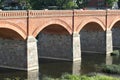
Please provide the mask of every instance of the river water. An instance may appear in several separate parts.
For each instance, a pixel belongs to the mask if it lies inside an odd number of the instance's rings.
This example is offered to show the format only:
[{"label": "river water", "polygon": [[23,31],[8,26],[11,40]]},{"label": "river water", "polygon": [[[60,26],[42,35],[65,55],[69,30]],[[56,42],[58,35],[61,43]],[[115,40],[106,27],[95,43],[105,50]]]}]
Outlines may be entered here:
[{"label": "river water", "polygon": [[98,67],[102,65],[103,64],[120,64],[120,56],[112,56],[114,57],[108,56],[97,54],[89,54],[83,53],[82,55],[82,59],[80,63],[80,61],[76,62],[71,62],[63,61],[53,60],[43,59],[39,59],[39,64],[40,70],[38,71],[28,72],[28,73],[24,71],[9,70],[7,69],[0,68],[0,80],[42,80],[42,78],[47,76],[52,77],[54,78],[59,77],[63,74],[65,73],[74,74],[80,75],[81,74],[86,74],[91,72],[95,72],[98,71]]}]

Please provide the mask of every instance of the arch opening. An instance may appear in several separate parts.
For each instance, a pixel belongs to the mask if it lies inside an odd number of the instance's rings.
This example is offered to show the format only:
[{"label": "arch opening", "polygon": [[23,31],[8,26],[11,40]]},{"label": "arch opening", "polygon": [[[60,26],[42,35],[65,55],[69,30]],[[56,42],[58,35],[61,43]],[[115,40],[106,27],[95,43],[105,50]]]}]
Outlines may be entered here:
[{"label": "arch opening", "polygon": [[120,21],[116,22],[113,26],[111,30],[112,30],[112,37],[113,45],[113,49],[120,49]]},{"label": "arch opening", "polygon": [[72,37],[66,29],[60,25],[54,24],[47,26],[39,33],[37,37],[38,43],[38,48],[39,58],[46,58],[65,60],[70,60],[68,59],[72,58],[72,48],[71,50],[72,44]]},{"label": "arch opening", "polygon": [[94,22],[91,22],[87,24],[81,29],[80,34],[81,46],[81,50],[82,52],[93,53],[105,53],[106,49],[105,51],[106,47],[105,49],[105,32],[104,31],[99,24]]},{"label": "arch opening", "polygon": [[22,36],[17,33],[17,32],[10,29],[4,28],[0,28],[0,37],[4,39],[19,40],[24,40]]},{"label": "arch opening", "polygon": [[40,32],[44,33],[48,34],[46,33],[51,34],[64,34],[69,35],[69,33],[65,28],[60,25],[56,24],[51,24],[53,25],[49,25],[46,27]]},{"label": "arch opening", "polygon": [[20,35],[16,31],[6,28],[0,28],[0,64],[1,68],[2,66],[6,68],[20,69],[24,69],[27,68],[26,63],[27,65],[27,61],[26,48],[26,42],[22,36]]}]

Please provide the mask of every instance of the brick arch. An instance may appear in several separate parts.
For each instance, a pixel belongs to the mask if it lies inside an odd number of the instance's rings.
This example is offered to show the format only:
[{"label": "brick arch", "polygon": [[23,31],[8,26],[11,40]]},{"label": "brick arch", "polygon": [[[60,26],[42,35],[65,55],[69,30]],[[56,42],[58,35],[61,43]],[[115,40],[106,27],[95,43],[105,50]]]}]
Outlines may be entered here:
[{"label": "brick arch", "polygon": [[112,23],[107,27],[110,29],[112,29],[117,22],[120,21],[120,17],[116,17],[118,18],[113,19]]},{"label": "brick arch", "polygon": [[16,32],[25,40],[27,36],[27,34],[21,27],[16,24],[6,21],[0,21],[0,28],[3,28],[10,29]]},{"label": "brick arch", "polygon": [[87,18],[83,20],[78,26],[75,31],[78,33],[80,32],[83,27],[85,27],[86,24],[87,26],[87,24],[92,22],[96,23],[101,26],[102,30],[103,29],[104,32],[105,30],[105,24],[102,22],[103,21],[97,18]]},{"label": "brick arch", "polygon": [[55,24],[59,25],[66,29],[69,33],[70,34],[72,34],[72,28],[69,26],[71,25],[69,25],[65,22],[59,19],[53,19],[46,22],[46,23],[41,26],[37,27],[32,34],[35,38],[39,33],[41,31],[46,27],[50,25]]}]

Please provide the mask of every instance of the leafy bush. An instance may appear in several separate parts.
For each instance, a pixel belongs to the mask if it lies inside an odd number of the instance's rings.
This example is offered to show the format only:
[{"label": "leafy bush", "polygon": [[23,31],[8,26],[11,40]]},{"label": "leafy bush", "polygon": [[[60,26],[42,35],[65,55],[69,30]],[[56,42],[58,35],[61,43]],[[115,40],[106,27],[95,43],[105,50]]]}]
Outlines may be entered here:
[{"label": "leafy bush", "polygon": [[103,72],[115,74],[120,74],[120,65],[116,65],[114,64],[112,65],[102,65],[102,68],[101,69]]},{"label": "leafy bush", "polygon": [[65,74],[61,76],[60,80],[80,80],[80,76],[76,75]]},{"label": "leafy bush", "polygon": [[62,76],[61,77],[61,78],[52,79],[54,78],[47,78],[43,80],[120,80],[120,78],[115,78],[107,76],[99,75],[92,76],[90,77],[85,75],[81,76],[75,75],[66,74]]}]

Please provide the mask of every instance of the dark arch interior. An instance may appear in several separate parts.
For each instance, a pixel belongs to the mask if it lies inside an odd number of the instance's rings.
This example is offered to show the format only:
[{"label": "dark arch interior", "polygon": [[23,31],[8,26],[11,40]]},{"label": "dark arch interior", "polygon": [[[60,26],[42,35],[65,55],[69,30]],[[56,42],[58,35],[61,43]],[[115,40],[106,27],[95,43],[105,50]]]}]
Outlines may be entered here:
[{"label": "dark arch interior", "polygon": [[16,32],[10,29],[4,28],[0,28],[0,37],[4,39],[8,39],[17,40],[23,40],[23,38]]},{"label": "dark arch interior", "polygon": [[46,27],[39,33],[37,37],[38,41],[38,47],[39,57],[42,58],[50,58],[55,59],[53,58],[57,59],[55,58],[62,59],[67,59],[71,57],[72,57],[72,51],[71,47],[72,43],[71,45],[72,38],[68,31],[66,29],[59,25],[53,24],[54,25],[50,25]]},{"label": "dark arch interior", "polygon": [[53,25],[50,25],[46,27],[41,31],[42,33],[53,34],[69,34],[69,33],[65,28],[60,25],[55,24],[51,24]]},{"label": "dark arch interior", "polygon": [[87,24],[86,24],[82,29],[80,32],[81,48],[82,52],[93,53],[105,53],[105,33],[101,26],[99,24],[92,22]]},{"label": "dark arch interior", "polygon": [[114,26],[112,28],[112,34],[113,44],[113,48],[116,49],[120,49],[120,21],[116,22]]},{"label": "dark arch interior", "polygon": [[94,22],[92,22],[87,24],[83,27],[82,31],[83,30],[88,31],[103,31],[102,27],[98,24]]}]

